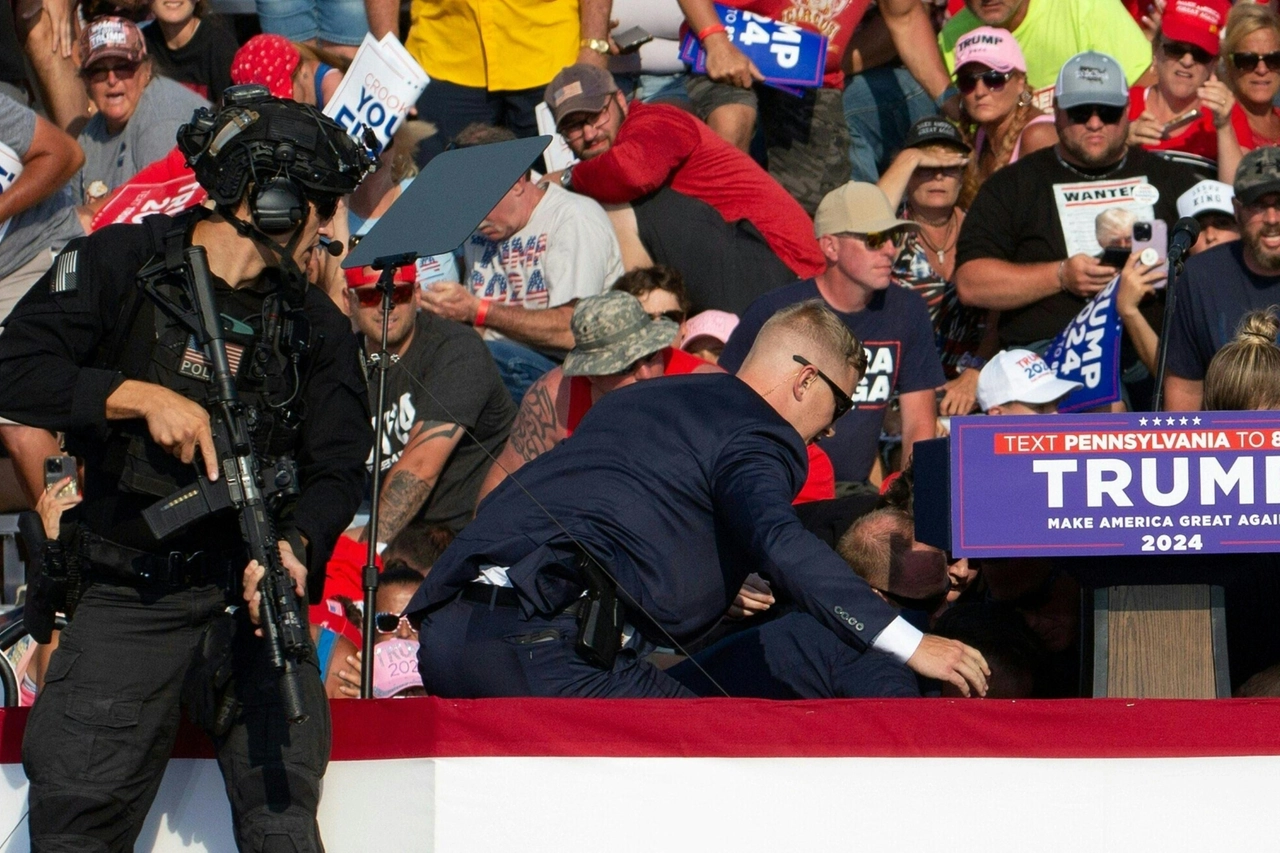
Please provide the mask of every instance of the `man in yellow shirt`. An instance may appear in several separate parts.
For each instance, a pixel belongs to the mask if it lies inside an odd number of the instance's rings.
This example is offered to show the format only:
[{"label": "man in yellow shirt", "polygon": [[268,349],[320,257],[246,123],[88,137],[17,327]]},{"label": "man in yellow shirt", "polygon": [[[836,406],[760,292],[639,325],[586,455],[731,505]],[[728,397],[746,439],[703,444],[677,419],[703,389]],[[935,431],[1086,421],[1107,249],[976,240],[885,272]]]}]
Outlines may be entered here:
[{"label": "man in yellow shirt", "polygon": [[[520,136],[533,136],[537,131],[534,109],[542,99],[544,87],[561,69],[576,62],[605,67],[610,50],[609,28],[612,0],[413,0],[410,11],[411,22],[405,46],[432,79],[417,104],[419,117],[436,125],[438,133],[421,144],[417,158],[422,164],[440,152],[463,127],[474,122],[507,127]],[[389,32],[400,38],[399,17],[400,0],[364,0],[371,33],[378,39]]]},{"label": "man in yellow shirt", "polygon": [[1118,60],[1130,86],[1135,85],[1152,63],[1152,48],[1145,35],[1122,4],[1116,0],[965,0],[965,7],[944,25],[938,40],[949,71],[954,71],[954,52],[957,42],[968,32],[983,25],[1007,29],[1012,33],[1027,60],[1027,81],[1033,92],[1036,105],[1047,112],[1052,108],[1054,87],[1059,71],[1068,59],[1083,51],[1093,50],[1108,54]]}]

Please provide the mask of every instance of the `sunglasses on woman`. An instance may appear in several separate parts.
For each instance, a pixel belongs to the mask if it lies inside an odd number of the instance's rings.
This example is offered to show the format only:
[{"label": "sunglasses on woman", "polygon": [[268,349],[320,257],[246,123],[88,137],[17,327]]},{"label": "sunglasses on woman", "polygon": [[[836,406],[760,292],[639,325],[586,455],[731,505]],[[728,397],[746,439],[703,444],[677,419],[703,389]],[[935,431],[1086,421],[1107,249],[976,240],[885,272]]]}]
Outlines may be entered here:
[{"label": "sunglasses on woman", "polygon": [[111,65],[96,65],[82,72],[82,78],[94,83],[100,83],[108,79],[109,75],[114,72],[117,79],[128,80],[132,78],[140,68],[141,63],[135,62],[129,62]]},{"label": "sunglasses on woman", "polygon": [[[402,621],[409,625],[407,617],[401,614],[389,612],[379,612],[375,614],[374,622],[376,630],[380,634],[391,634],[396,632],[399,626]],[[409,629],[413,630],[411,624]]]},{"label": "sunglasses on woman", "polygon": [[1074,124],[1087,124],[1095,114],[1101,119],[1104,124],[1117,124],[1123,116],[1126,108],[1122,106],[1087,104],[1064,109],[1070,122]]},{"label": "sunglasses on woman", "polygon": [[[363,287],[353,289],[361,306],[370,308],[380,306],[382,298],[382,292],[376,287]],[[401,305],[407,303],[412,300],[416,285],[412,283],[404,283],[395,285],[392,295],[392,304]]]},{"label": "sunglasses on woman", "polygon": [[1268,71],[1275,72],[1280,72],[1280,50],[1263,54],[1251,52],[1239,52],[1231,54],[1232,63],[1240,71],[1254,71],[1260,61],[1264,63]]},{"label": "sunglasses on woman", "polygon": [[687,316],[685,312],[677,309],[658,312],[650,312],[649,315],[652,320],[656,321],[660,319],[665,318],[677,324],[684,322]]},{"label": "sunglasses on woman", "polygon": [[1012,76],[1013,72],[1001,72],[994,70],[988,70],[980,73],[967,73],[956,76],[956,85],[961,94],[967,95],[973,92],[976,88],[978,81],[981,80],[989,91],[996,92],[1001,91]]},{"label": "sunglasses on woman", "polygon": [[1166,57],[1174,61],[1179,61],[1189,53],[1197,64],[1209,64],[1215,59],[1213,55],[1198,46],[1183,42],[1171,41],[1162,41],[1160,46]]}]

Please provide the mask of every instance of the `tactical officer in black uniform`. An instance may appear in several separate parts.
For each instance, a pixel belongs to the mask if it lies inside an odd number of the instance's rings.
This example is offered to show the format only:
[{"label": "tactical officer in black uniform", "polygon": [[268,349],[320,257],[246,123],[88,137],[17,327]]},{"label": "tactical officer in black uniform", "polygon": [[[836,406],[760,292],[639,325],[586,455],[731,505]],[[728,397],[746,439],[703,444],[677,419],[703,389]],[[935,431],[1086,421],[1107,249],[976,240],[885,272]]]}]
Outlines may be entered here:
[{"label": "tactical officer in black uniform", "polygon": [[131,851],[158,787],[179,726],[180,706],[212,736],[229,795],[239,848],[270,851],[321,851],[315,812],[330,746],[330,715],[313,657],[301,666],[306,723],[290,726],[281,710],[275,678],[250,619],[261,569],[249,570],[235,513],[217,513],[158,543],[139,512],[196,479],[196,464],[217,478],[208,413],[209,359],[196,340],[139,283],[150,276],[163,294],[184,246],[204,246],[239,395],[248,406],[255,450],[266,465],[292,457],[301,491],[276,513],[282,561],[301,591],[318,595],[328,554],[357,507],[372,439],[366,389],[350,324],[323,292],[306,284],[301,272],[340,196],[354,190],[372,163],[365,149],[312,107],[270,98],[260,86],[228,92],[220,111],[201,110],[178,133],[179,144],[218,208],[106,228],[68,245],[51,269],[14,309],[0,338],[0,413],[19,422],[67,432],[68,450],[84,459],[84,503],[63,524],[62,552],[79,561],[88,585],[53,657],[27,727],[23,755],[30,786],[30,828],[33,851]]}]

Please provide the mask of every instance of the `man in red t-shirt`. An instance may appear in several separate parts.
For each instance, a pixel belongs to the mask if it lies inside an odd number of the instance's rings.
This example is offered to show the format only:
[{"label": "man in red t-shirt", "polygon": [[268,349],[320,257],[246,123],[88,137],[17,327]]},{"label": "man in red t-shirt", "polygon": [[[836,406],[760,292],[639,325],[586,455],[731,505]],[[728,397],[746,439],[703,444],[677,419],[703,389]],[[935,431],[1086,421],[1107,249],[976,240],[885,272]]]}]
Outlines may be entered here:
[{"label": "man in red t-shirt", "polygon": [[546,100],[568,145],[583,162],[546,176],[609,207],[628,270],[657,263],[677,268],[683,275],[696,311],[711,308],[738,313],[763,293],[795,280],[813,275],[825,265],[808,215],[786,191],[748,156],[715,135],[704,123],[674,106],[627,103],[608,72],[581,63],[563,69],[546,89]]},{"label": "man in red t-shirt", "polygon": [[[799,97],[760,84],[763,78],[757,67],[727,38],[711,0],[678,0],[692,31],[704,35],[707,74],[690,76],[686,87],[695,113],[725,139],[746,152],[759,115],[765,139],[769,172],[811,215],[826,194],[847,182],[850,176],[850,137],[843,106],[844,73],[841,66],[848,43],[871,1],[819,2],[815,0],[718,0],[722,3],[827,36],[826,73],[821,88],[807,90]],[[927,10],[920,0],[881,0],[879,8],[896,50],[904,65],[932,97],[939,98],[950,85]]]}]

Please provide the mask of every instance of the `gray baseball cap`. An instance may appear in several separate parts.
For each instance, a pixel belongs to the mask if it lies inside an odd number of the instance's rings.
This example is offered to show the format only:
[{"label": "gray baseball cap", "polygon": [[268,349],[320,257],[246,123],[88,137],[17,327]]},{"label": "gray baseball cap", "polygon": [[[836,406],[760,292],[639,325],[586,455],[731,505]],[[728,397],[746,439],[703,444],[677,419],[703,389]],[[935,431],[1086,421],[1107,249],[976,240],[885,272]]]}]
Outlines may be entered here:
[{"label": "gray baseball cap", "polygon": [[1123,69],[1114,57],[1095,51],[1087,51],[1071,57],[1062,67],[1058,76],[1054,94],[1058,107],[1066,109],[1082,105],[1126,106],[1129,102],[1128,87]]},{"label": "gray baseball cap", "polygon": [[633,363],[673,344],[679,329],[677,324],[663,317],[654,320],[646,312],[637,298],[623,291],[609,291],[602,294],[582,299],[575,306],[571,321],[571,330],[575,339],[575,347],[564,357],[563,372],[566,376],[602,376],[624,372]]},{"label": "gray baseball cap", "polygon": [[1245,205],[1253,204],[1265,194],[1280,192],[1280,149],[1272,147],[1258,147],[1246,154],[1239,163],[1234,180],[1234,195]]}]

